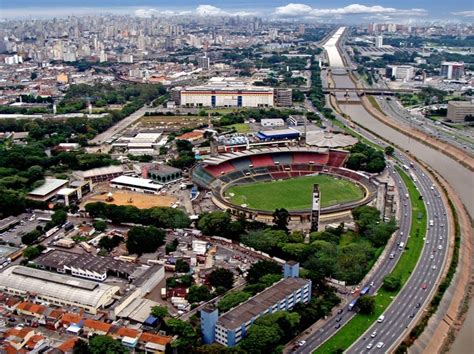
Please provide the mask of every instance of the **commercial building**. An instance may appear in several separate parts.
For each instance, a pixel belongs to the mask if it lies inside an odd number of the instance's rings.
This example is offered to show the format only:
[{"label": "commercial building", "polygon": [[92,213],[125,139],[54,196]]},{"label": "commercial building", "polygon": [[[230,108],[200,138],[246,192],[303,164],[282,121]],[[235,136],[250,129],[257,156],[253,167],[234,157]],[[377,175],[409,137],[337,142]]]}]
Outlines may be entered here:
[{"label": "commercial building", "polygon": [[260,121],[262,127],[275,127],[284,126],[285,124],[284,120],[280,118],[272,118],[268,119],[261,119],[261,123]]},{"label": "commercial building", "polygon": [[441,65],[441,70],[440,74],[444,77],[451,80],[456,80],[460,78],[464,75],[464,70],[465,68],[464,63],[460,62],[442,62]]},{"label": "commercial building", "polygon": [[114,188],[133,191],[138,192],[150,194],[158,194],[160,189],[164,186],[153,180],[135,177],[125,176],[120,176],[115,178],[110,181],[110,186]]},{"label": "commercial building", "polygon": [[109,275],[115,276],[121,278],[129,279],[138,267],[134,264],[125,262],[114,259],[110,257],[98,257],[85,253],[81,254],[57,250],[53,250],[35,259],[34,262],[39,268],[64,274],[70,274],[74,276],[85,278],[97,281],[105,281]]},{"label": "commercial building", "polygon": [[449,101],[447,111],[447,120],[458,123],[464,123],[466,116],[474,116],[474,101]]},{"label": "commercial building", "polygon": [[233,78],[214,78],[209,81],[207,85],[181,88],[180,91],[180,105],[186,107],[270,107],[274,106],[274,89],[270,87],[262,87],[252,86],[242,81],[238,81]]},{"label": "commercial building", "polygon": [[13,266],[4,270],[0,275],[0,290],[9,294],[19,296],[24,296],[28,295],[36,302],[46,302],[60,306],[64,306],[79,307],[92,314],[96,314],[99,309],[113,302],[115,294],[121,289],[117,286],[94,282],[89,280],[73,278],[67,275],[56,274],[46,271],[20,266]]},{"label": "commercial building", "polygon": [[292,89],[290,88],[277,88],[274,90],[275,100],[275,105],[278,106],[282,106],[287,107],[292,106]]},{"label": "commercial building", "polygon": [[386,68],[385,76],[388,78],[396,77],[394,78],[399,79],[406,81],[407,81],[411,80],[414,76],[415,72],[413,67],[409,65],[388,65]]},{"label": "commercial building", "polygon": [[292,129],[280,129],[278,130],[273,130],[259,131],[256,135],[259,139],[263,141],[280,140],[288,140],[297,139],[300,137],[300,133],[296,130]]},{"label": "commercial building", "polygon": [[234,308],[219,317],[218,310],[214,308],[206,308],[201,311],[201,319],[202,341],[206,344],[216,342],[228,347],[234,346],[240,342],[246,335],[249,328],[255,320],[264,315],[284,310],[290,310],[298,303],[308,303],[311,298],[311,280],[299,278],[299,264],[295,262],[291,262],[284,265],[284,279],[283,279]]},{"label": "commercial building", "polygon": [[32,191],[28,193],[27,197],[33,200],[46,202],[53,198],[57,193],[60,190],[68,184],[68,180],[59,179],[51,178],[47,178],[41,186],[36,188]]}]

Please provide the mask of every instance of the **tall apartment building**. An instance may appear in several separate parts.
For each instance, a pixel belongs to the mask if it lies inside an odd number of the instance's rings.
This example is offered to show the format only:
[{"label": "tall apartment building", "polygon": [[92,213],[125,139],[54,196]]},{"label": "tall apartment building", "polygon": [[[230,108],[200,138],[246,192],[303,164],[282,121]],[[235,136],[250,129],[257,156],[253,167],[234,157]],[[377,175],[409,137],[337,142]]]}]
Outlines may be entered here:
[{"label": "tall apartment building", "polygon": [[383,44],[383,36],[381,35],[379,35],[375,37],[375,47],[378,48],[382,48]]},{"label": "tall apartment building", "polygon": [[449,101],[448,104],[447,115],[447,119],[453,122],[460,123],[466,122],[465,121],[466,116],[474,116],[474,101]]},{"label": "tall apartment building", "polygon": [[275,104],[277,106],[292,106],[292,89],[290,88],[277,88],[274,90]]},{"label": "tall apartment building", "polygon": [[451,80],[456,80],[463,76],[464,72],[464,63],[460,62],[442,62],[441,67],[441,76]]},{"label": "tall apartment building", "polygon": [[210,58],[205,55],[206,56],[199,57],[197,58],[198,68],[200,68],[204,70],[208,70],[210,66]]},{"label": "tall apartment building", "polygon": [[299,278],[299,264],[295,262],[289,262],[284,265],[283,273],[285,278],[278,282],[222,315],[219,317],[217,308],[207,308],[201,311],[201,319],[202,341],[206,344],[216,342],[228,347],[236,346],[246,335],[249,328],[255,320],[264,315],[284,310],[290,310],[298,303],[308,303],[311,298],[311,280]]}]

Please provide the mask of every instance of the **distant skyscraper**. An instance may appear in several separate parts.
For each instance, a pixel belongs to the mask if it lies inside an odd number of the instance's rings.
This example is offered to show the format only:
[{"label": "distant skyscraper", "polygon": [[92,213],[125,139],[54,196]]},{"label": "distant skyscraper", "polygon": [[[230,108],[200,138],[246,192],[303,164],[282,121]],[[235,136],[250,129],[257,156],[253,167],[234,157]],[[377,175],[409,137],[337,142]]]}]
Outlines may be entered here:
[{"label": "distant skyscraper", "polygon": [[208,70],[210,66],[210,59],[206,56],[208,55],[203,55],[205,56],[199,57],[197,58],[198,68],[200,68],[204,70]]},{"label": "distant skyscraper", "polygon": [[381,35],[379,35],[375,37],[375,47],[378,48],[382,48],[383,44],[383,36]]}]

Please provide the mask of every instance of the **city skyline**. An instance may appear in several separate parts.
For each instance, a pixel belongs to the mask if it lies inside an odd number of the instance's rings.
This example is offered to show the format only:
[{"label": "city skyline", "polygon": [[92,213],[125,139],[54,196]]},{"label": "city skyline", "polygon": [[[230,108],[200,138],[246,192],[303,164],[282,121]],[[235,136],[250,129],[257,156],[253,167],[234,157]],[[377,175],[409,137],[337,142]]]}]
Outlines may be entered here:
[{"label": "city skyline", "polygon": [[360,22],[394,21],[403,22],[415,22],[439,20],[466,22],[472,21],[474,14],[470,2],[462,0],[455,3],[434,3],[426,0],[408,1],[397,2],[395,6],[386,0],[373,1],[335,0],[329,5],[321,1],[272,1],[264,0],[240,2],[234,6],[216,1],[207,1],[191,0],[181,1],[178,6],[168,2],[156,0],[124,1],[107,0],[100,3],[88,0],[79,2],[50,0],[43,1],[40,8],[37,2],[28,0],[23,0],[12,3],[1,3],[2,13],[1,18],[7,19],[16,18],[44,18],[57,16],[103,14],[108,13],[133,15],[142,17],[161,16],[187,16],[191,15],[204,16],[255,16],[279,20],[334,21],[355,23]]}]

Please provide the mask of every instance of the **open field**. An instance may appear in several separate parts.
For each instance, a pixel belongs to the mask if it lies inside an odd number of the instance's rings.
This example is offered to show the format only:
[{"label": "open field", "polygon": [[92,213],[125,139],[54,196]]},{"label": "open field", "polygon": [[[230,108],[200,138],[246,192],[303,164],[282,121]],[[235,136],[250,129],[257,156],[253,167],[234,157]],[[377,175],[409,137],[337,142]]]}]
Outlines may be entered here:
[{"label": "open field", "polygon": [[250,208],[271,211],[281,207],[291,210],[306,209],[311,207],[313,184],[319,184],[321,196],[321,206],[325,207],[357,200],[362,199],[364,195],[363,190],[357,185],[347,180],[325,175],[320,175],[316,176],[302,177],[291,179],[267,182],[261,182],[231,187],[225,192],[232,202],[239,205],[245,204]]},{"label": "open field", "polygon": [[238,132],[236,133],[247,133],[251,131],[249,124],[242,123],[238,123],[230,126],[232,128],[236,128],[234,129]]},{"label": "open field", "polygon": [[174,197],[170,196],[156,195],[137,193],[128,191],[118,190],[111,190],[113,197],[113,201],[109,202],[107,200],[107,193],[91,196],[84,204],[95,202],[103,202],[109,204],[134,206],[141,209],[149,208],[154,207],[169,207],[174,204],[178,200]]},{"label": "open field", "polygon": [[[410,237],[407,242],[405,250],[391,274],[395,274],[401,278],[401,289],[408,279],[411,273],[415,267],[423,249],[424,242],[423,238],[426,233],[426,227],[427,223],[426,210],[423,200],[419,199],[420,194],[413,182],[407,174],[397,167],[397,169],[408,188],[409,193],[412,206],[412,222],[410,230]],[[370,327],[391,303],[399,291],[388,291],[381,288],[374,297],[376,306],[374,313],[370,315],[358,314],[353,318],[333,336],[314,352],[318,354],[323,353],[331,354],[337,352],[345,350],[348,348]],[[422,217],[418,218],[420,212]]]}]

